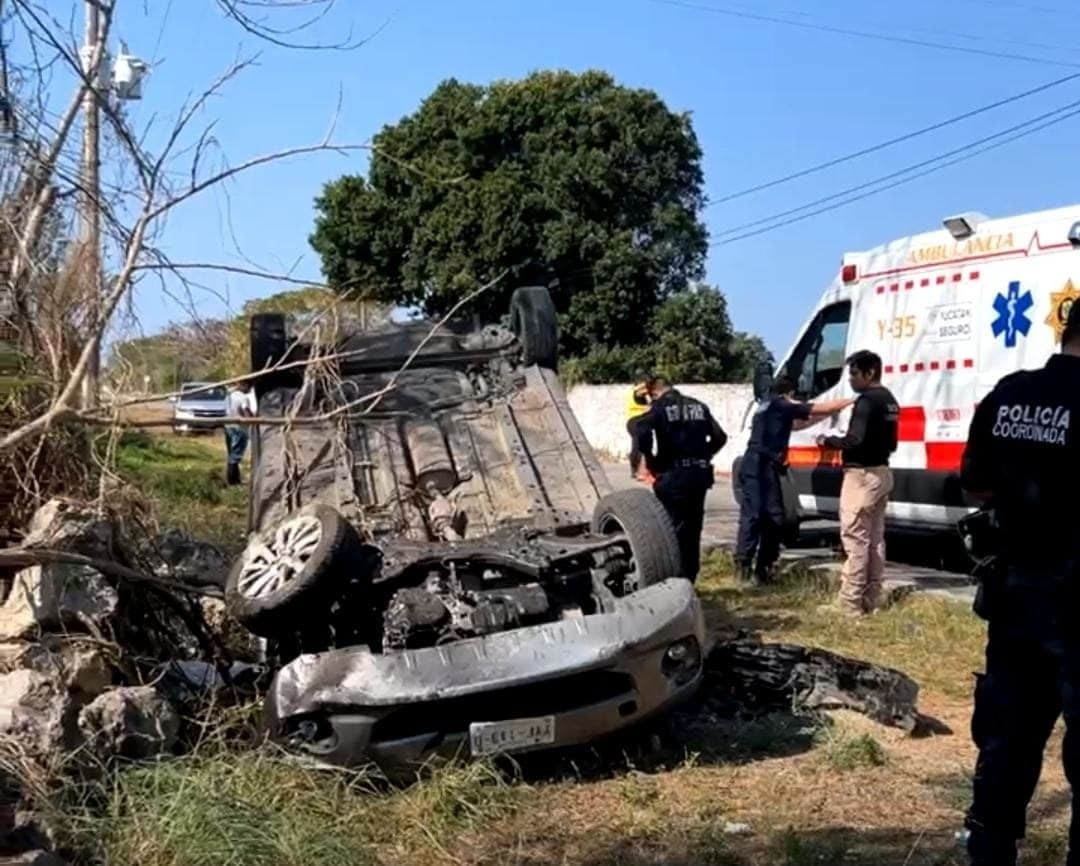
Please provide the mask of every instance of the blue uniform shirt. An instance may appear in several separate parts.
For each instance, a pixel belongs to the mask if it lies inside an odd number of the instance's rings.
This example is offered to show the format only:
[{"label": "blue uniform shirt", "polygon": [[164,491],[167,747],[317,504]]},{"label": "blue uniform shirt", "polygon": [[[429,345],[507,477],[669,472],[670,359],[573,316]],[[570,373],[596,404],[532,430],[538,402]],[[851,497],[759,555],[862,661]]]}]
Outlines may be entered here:
[{"label": "blue uniform shirt", "polygon": [[761,402],[755,412],[747,451],[760,453],[779,463],[784,460],[793,426],[795,421],[808,419],[810,415],[810,404],[795,402],[781,396],[773,396]]},{"label": "blue uniform shirt", "polygon": [[682,468],[708,469],[711,478],[710,461],[726,442],[727,436],[705,404],[672,388],[651,404],[648,410],[635,421],[634,436],[638,450],[644,457],[648,468],[656,474]]}]

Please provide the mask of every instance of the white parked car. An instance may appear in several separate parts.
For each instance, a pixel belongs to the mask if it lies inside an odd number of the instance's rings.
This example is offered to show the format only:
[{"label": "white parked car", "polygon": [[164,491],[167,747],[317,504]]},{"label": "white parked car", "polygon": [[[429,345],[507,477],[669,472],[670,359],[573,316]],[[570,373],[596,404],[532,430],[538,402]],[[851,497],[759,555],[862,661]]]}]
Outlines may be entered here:
[{"label": "white parked car", "polygon": [[174,401],[173,420],[173,428],[175,432],[209,431],[221,427],[227,412],[227,389],[223,386],[200,382],[182,383],[180,396]]}]

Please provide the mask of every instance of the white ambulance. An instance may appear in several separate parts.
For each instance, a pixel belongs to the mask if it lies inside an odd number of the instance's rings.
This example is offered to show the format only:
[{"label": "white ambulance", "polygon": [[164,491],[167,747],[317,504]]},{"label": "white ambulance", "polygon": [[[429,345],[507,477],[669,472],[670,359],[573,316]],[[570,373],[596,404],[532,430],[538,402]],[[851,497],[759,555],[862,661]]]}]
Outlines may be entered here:
[{"label": "white ambulance", "polygon": [[[1057,349],[1069,307],[1080,295],[1080,205],[1002,219],[967,213],[944,220],[944,229],[897,240],[866,252],[845,254],[838,277],[824,293],[796,341],[776,370],[794,380],[801,400],[826,400],[853,396],[846,377],[845,358],[857,350],[870,349],[883,357],[883,381],[900,403],[899,446],[891,461],[896,483],[887,512],[892,528],[950,529],[973,508],[958,484],[960,462],[975,406],[1004,375],[1017,370],[1041,367]],[[851,409],[792,434],[788,456],[790,469],[784,482],[788,530],[796,530],[800,521],[837,518],[841,477],[839,454],[816,446],[816,436],[845,431]],[[749,406],[734,450],[741,456],[748,438],[753,406]],[[763,372],[754,386],[760,396],[772,372]],[[732,472],[738,478],[738,458]]]}]

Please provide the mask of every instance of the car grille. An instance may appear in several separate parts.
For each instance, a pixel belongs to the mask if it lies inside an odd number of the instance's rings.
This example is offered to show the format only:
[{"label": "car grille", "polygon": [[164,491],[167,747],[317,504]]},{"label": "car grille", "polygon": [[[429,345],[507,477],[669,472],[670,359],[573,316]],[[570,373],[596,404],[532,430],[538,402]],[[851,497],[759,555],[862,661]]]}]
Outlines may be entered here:
[{"label": "car grille", "polygon": [[475,722],[552,715],[634,693],[634,680],[630,675],[609,671],[594,671],[521,686],[493,690],[466,696],[407,704],[395,709],[375,723],[372,730],[371,742],[391,740],[437,731],[448,733],[466,731],[470,723]]},{"label": "car grille", "polygon": [[218,410],[201,410],[195,409],[192,413],[195,417],[202,418],[218,418],[225,417],[225,412]]}]

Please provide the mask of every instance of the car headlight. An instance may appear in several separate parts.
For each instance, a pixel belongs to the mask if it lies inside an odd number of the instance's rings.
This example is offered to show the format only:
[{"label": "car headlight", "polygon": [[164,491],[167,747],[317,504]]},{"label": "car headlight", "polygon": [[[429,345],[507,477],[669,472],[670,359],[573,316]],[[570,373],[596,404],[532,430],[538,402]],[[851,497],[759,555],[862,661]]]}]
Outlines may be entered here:
[{"label": "car headlight", "polygon": [[682,685],[692,680],[700,670],[702,665],[702,653],[700,645],[696,637],[690,636],[674,642],[667,647],[661,663],[661,669],[665,676],[675,681],[677,685]]}]

